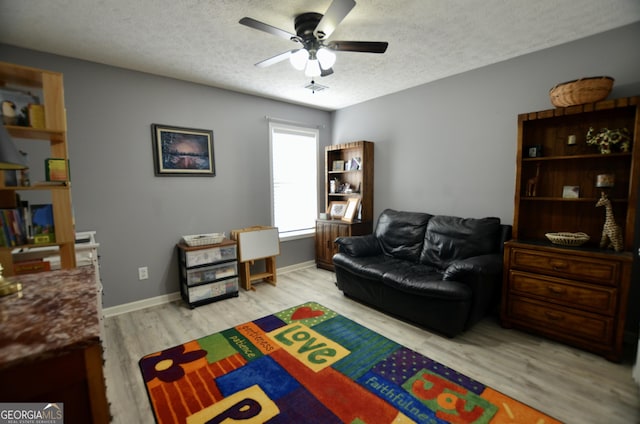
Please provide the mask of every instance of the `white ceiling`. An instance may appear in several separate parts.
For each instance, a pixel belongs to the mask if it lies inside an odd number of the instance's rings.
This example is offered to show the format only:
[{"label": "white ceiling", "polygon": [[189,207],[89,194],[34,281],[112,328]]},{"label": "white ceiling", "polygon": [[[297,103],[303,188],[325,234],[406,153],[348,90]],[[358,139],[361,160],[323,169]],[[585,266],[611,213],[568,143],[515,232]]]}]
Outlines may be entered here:
[{"label": "white ceiling", "polygon": [[248,16],[295,34],[293,22],[296,15],[306,12],[325,13],[332,0],[0,0],[0,42],[17,46],[233,90],[329,110],[334,110],[466,71],[640,21],[640,0],[357,0],[357,4],[328,40],[389,41],[386,54],[339,52],[333,75],[315,80],[329,89],[314,93],[304,88],[310,81],[303,72],[294,70],[287,61],[265,68],[256,68],[254,63],[299,46],[293,42],[238,24],[241,17]]}]

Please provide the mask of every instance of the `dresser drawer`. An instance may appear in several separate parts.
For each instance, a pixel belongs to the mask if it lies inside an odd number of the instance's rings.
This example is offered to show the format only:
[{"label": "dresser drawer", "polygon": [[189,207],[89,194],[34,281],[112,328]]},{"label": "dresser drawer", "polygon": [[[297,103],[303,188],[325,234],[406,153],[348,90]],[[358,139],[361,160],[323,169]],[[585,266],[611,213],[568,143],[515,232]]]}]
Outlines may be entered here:
[{"label": "dresser drawer", "polygon": [[586,340],[600,344],[609,344],[613,342],[614,322],[612,318],[540,303],[533,300],[516,296],[511,296],[508,310],[509,318],[524,326],[536,329],[542,333],[565,336],[567,339]]},{"label": "dresser drawer", "polygon": [[514,248],[511,252],[510,264],[512,268],[533,271],[537,273],[545,273],[566,278],[570,278],[615,286],[618,281],[620,263],[615,261],[606,261],[593,258],[586,258],[576,255],[541,252],[526,249]]},{"label": "dresser drawer", "polygon": [[509,271],[509,288],[511,292],[522,295],[536,297],[544,301],[613,316],[616,312],[617,290],[611,287],[582,284],[568,280],[516,271]]}]

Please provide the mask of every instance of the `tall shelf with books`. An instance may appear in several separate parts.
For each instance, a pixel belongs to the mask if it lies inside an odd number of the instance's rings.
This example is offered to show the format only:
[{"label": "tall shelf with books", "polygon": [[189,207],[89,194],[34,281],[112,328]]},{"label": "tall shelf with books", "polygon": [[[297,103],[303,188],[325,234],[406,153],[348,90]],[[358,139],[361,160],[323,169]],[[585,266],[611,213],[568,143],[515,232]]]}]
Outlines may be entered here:
[{"label": "tall shelf with books", "polygon": [[[374,170],[374,143],[369,141],[356,141],[344,144],[325,146],[325,204],[327,208],[327,219],[320,219],[316,220],[315,246],[316,250],[316,267],[334,271],[332,257],[338,251],[334,241],[337,237],[371,234],[373,226],[373,192]],[[334,210],[348,211],[348,204],[353,201],[357,206],[354,214],[346,219],[340,216],[332,216]]]},{"label": "tall shelf with books", "polygon": [[[36,92],[41,95],[43,115],[39,122],[27,121],[26,124],[32,126],[16,125],[5,125],[6,130],[13,138],[36,143],[48,142],[50,158],[61,159],[68,163],[67,130],[64,97],[63,77],[61,73],[17,65],[0,61],[0,87],[28,92]],[[76,267],[74,227],[73,223],[70,184],[69,180],[49,184],[37,183],[30,185],[7,185],[6,171],[0,171],[0,209],[18,209],[22,206],[18,202],[19,193],[26,193],[34,191],[46,191],[50,193],[55,234],[55,241],[51,242],[34,244],[32,240],[26,240],[26,243],[16,242],[14,247],[7,241],[0,249],[0,259],[4,275],[13,275],[13,265],[12,250],[18,247],[30,247],[59,246],[60,268],[67,269]]]}]

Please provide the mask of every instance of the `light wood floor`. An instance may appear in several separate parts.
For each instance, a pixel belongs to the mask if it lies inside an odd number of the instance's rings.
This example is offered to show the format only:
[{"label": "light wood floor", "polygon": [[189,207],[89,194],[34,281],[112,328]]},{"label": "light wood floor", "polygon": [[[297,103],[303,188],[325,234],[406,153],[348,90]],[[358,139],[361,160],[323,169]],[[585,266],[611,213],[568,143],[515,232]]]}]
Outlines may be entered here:
[{"label": "light wood floor", "polygon": [[278,287],[263,283],[257,284],[255,293],[241,290],[239,297],[224,300],[190,310],[181,301],[107,318],[105,322],[106,381],[111,410],[116,424],[150,423],[154,421],[137,362],[142,356],[240,324],[307,301],[316,301],[357,322],[391,339],[567,423],[594,423],[621,424],[640,423],[640,392],[632,377],[632,358],[615,365],[598,356],[517,331],[501,329],[495,318],[487,318],[464,334],[453,339],[448,339],[390,317],[347,298],[334,285],[335,278],[333,273],[311,267],[278,275]]}]

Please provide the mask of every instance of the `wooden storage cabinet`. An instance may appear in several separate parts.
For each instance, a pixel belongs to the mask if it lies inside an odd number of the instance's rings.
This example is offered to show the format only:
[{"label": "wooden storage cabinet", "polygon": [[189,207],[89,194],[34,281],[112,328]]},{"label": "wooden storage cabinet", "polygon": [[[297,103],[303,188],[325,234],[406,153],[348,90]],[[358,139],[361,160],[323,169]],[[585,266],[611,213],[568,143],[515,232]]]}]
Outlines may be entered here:
[{"label": "wooden storage cabinet", "polygon": [[225,240],[217,245],[191,246],[181,243],[177,245],[180,277],[180,290],[183,300],[192,308],[219,300],[238,296],[238,277],[237,246],[235,241]]},{"label": "wooden storage cabinet", "polygon": [[[600,354],[612,360],[619,360],[622,350],[625,311],[632,261],[631,254],[614,254],[535,245],[511,241],[505,245],[505,263],[509,265],[505,272],[502,322],[504,326],[523,328]],[[595,270],[594,275],[589,275],[589,270]]]},{"label": "wooden storage cabinet", "polygon": [[364,222],[350,223],[333,220],[316,220],[316,236],[315,240],[316,258],[316,263],[317,267],[333,271],[334,267],[332,260],[333,255],[338,252],[337,246],[334,242],[337,237],[345,237],[369,234],[372,230],[372,226],[371,222]]},{"label": "wooden storage cabinet", "polygon": [[[66,113],[64,101],[63,75],[59,73],[2,62],[0,62],[0,86],[10,87],[26,91],[31,91],[41,94],[44,111],[45,128],[37,128],[21,126],[5,126],[11,137],[41,143],[48,142],[50,150],[50,157],[68,160]],[[53,212],[56,242],[51,244],[29,244],[21,247],[58,246],[60,251],[61,268],[65,269],[74,268],[76,264],[74,228],[72,214],[70,182],[60,185],[5,186],[5,179],[4,172],[0,171],[0,208],[16,208],[16,192],[27,192],[37,190],[50,192]],[[2,263],[4,275],[13,275],[13,261],[11,252],[15,247],[0,247],[0,263]]]},{"label": "wooden storage cabinet", "polygon": [[[611,360],[620,360],[633,261],[633,244],[636,228],[636,214],[640,181],[640,121],[639,96],[518,115],[518,140],[513,231],[513,240],[505,244],[501,319],[503,326],[524,329],[600,354]],[[586,144],[586,134],[591,126],[596,130],[626,128],[631,134],[632,142],[629,151],[614,150],[609,154],[601,154],[597,147]],[[612,203],[615,221],[622,228],[623,252],[599,247],[605,216],[605,209],[595,207],[603,190]],[[591,239],[581,247],[571,247],[551,244],[544,235],[549,232],[585,232]],[[614,187],[596,188],[596,177],[600,174],[614,174]],[[579,198],[563,198],[563,186],[579,186]],[[542,154],[531,158],[528,153],[530,147],[536,147]],[[535,191],[531,190],[531,181],[535,182]]]},{"label": "wooden storage cabinet", "polygon": [[359,210],[353,222],[348,222],[337,219],[329,220],[316,220],[316,263],[317,267],[333,271],[332,257],[337,251],[334,241],[336,237],[369,234],[373,229],[373,192],[374,170],[374,143],[369,141],[357,141],[349,143],[326,146],[325,151],[325,205],[328,209],[332,202],[343,202],[355,197],[359,199]]}]

